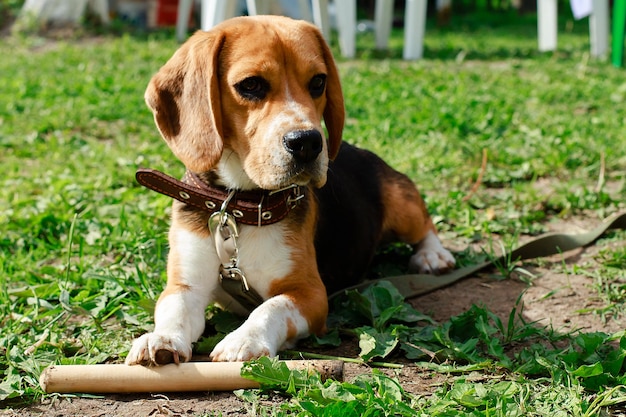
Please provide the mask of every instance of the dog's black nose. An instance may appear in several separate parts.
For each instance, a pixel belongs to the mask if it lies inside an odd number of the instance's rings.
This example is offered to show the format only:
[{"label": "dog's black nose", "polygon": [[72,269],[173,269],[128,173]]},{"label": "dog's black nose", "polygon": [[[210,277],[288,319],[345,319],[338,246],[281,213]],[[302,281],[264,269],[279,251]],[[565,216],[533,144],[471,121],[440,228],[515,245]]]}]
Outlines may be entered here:
[{"label": "dog's black nose", "polygon": [[283,136],[283,143],[288,152],[290,152],[298,162],[305,163],[313,161],[321,152],[323,148],[323,139],[321,133],[316,130],[307,130],[303,131],[292,131]]}]

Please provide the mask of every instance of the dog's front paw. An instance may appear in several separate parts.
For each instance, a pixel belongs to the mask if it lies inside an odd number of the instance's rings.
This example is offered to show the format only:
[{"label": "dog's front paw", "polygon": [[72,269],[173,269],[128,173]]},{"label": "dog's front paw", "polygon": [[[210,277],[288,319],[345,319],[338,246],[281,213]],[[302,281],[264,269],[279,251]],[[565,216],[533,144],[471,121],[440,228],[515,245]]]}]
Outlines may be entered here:
[{"label": "dog's front paw", "polygon": [[455,264],[455,260],[452,254],[446,249],[442,245],[439,239],[435,234],[430,232],[418,246],[416,253],[410,258],[409,265],[410,269],[417,271],[421,273],[438,274],[443,273],[453,268]]},{"label": "dog's front paw", "polygon": [[217,344],[210,355],[212,361],[228,362],[241,361],[246,361],[258,358],[264,356],[276,356],[277,348],[272,346],[270,342],[264,338],[246,331],[240,328],[232,333],[228,334],[224,339]]},{"label": "dog's front paw", "polygon": [[126,358],[125,363],[128,365],[163,365],[169,363],[175,363],[186,362],[191,359],[192,351],[191,344],[185,341],[182,337],[156,333],[147,333],[134,340],[129,353]]}]

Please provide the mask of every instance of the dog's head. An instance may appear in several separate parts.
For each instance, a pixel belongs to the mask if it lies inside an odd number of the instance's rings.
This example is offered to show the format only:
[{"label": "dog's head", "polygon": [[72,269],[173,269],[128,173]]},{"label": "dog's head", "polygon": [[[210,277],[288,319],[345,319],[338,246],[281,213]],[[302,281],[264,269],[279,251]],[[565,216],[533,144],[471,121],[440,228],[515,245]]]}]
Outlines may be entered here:
[{"label": "dog's head", "polygon": [[[342,92],[336,67],[330,51],[319,30],[311,24],[277,16],[232,18],[207,32],[198,32],[184,44],[151,80],[145,94],[146,102],[153,112],[158,129],[176,156],[192,171],[199,173],[215,170],[226,187],[276,189],[292,184],[322,186],[326,180],[328,161],[336,156],[339,149],[345,116]],[[322,119],[325,123],[328,135],[323,134]]]}]

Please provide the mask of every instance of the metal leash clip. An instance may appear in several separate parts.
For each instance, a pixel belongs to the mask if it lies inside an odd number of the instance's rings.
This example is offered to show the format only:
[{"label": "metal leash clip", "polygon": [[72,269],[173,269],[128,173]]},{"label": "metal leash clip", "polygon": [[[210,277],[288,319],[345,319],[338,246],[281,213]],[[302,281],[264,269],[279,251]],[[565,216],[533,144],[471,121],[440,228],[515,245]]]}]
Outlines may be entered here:
[{"label": "metal leash clip", "polygon": [[237,238],[239,237],[237,225],[234,217],[227,213],[218,213],[213,214],[209,220],[209,227],[213,236],[218,257],[221,263],[225,268],[238,267],[238,253]]},{"label": "metal leash clip", "polygon": [[238,261],[239,263],[237,241],[239,233],[235,217],[226,211],[228,205],[235,193],[234,189],[229,194],[227,198],[223,203],[219,211],[211,215],[208,221],[209,230],[213,236],[218,257],[222,265],[220,276],[224,270],[228,276],[240,276],[245,288],[248,287],[246,280],[241,272],[230,274],[228,271],[238,269]]},{"label": "metal leash clip", "polygon": [[210,231],[213,236],[217,254],[221,264],[220,266],[219,275],[220,282],[226,291],[245,307],[251,310],[264,301],[254,290],[249,287],[247,280],[243,272],[238,266],[239,261],[237,241],[239,233],[235,217],[226,211],[228,204],[235,194],[234,189],[229,195],[222,205],[219,211],[211,215],[208,221],[208,226]]}]

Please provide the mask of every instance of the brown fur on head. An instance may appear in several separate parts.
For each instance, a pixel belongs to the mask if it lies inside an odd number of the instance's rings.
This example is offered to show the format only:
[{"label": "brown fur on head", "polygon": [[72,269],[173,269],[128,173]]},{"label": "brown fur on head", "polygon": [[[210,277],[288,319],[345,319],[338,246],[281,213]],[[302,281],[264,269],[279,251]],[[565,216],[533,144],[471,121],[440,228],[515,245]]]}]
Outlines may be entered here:
[{"label": "brown fur on head", "polygon": [[[158,129],[174,153],[191,171],[200,172],[218,169],[229,187],[244,187],[278,188],[292,182],[320,186],[325,183],[328,160],[335,157],[339,149],[344,121],[344,105],[338,73],[330,51],[319,30],[311,24],[276,16],[232,18],[207,32],[197,32],[182,46],[151,80],[145,94],[146,102],[153,112]],[[302,169],[293,162],[283,148],[283,136],[292,131],[317,130],[323,135],[322,118],[325,123],[328,134],[318,161]],[[319,73],[325,76],[326,86],[319,98],[311,94],[310,83]],[[262,98],[248,97],[242,94],[242,88],[259,88],[257,80],[262,80],[265,93]]]}]

